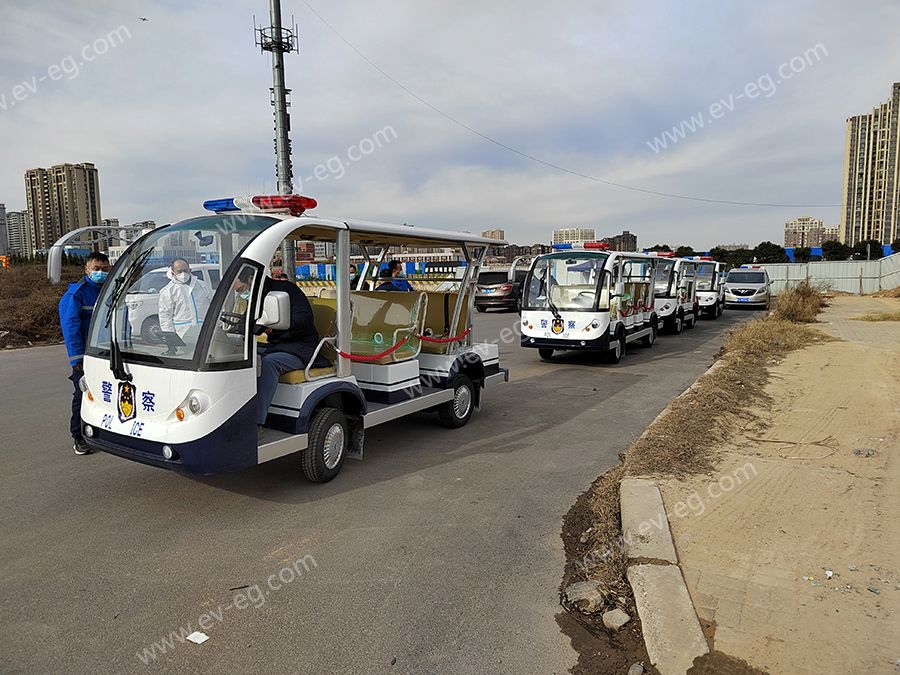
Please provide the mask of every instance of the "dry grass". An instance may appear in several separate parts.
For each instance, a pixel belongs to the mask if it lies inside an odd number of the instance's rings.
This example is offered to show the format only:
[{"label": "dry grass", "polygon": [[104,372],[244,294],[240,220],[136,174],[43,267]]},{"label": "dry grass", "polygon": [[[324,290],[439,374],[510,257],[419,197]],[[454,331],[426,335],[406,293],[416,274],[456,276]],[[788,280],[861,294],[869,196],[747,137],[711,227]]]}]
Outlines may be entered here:
[{"label": "dry grass", "polygon": [[826,289],[821,286],[812,284],[808,281],[804,281],[799,284],[785,289],[775,298],[772,314],[775,318],[800,323],[814,323],[818,314],[827,304],[824,293]]},{"label": "dry grass", "polygon": [[0,268],[0,347],[22,347],[37,344],[61,342],[62,338],[59,322],[58,311],[59,300],[67,288],[67,282],[77,280],[83,273],[82,267],[67,267],[63,269],[61,284],[51,285],[47,279],[45,266],[38,264],[12,266],[9,270]]},{"label": "dry grass", "polygon": [[900,298],[900,286],[892,289],[887,290],[883,290],[872,294],[872,297],[879,297]]},{"label": "dry grass", "polygon": [[851,317],[855,320],[871,322],[881,322],[900,321],[900,311],[884,311],[882,312],[872,312],[856,317]]}]

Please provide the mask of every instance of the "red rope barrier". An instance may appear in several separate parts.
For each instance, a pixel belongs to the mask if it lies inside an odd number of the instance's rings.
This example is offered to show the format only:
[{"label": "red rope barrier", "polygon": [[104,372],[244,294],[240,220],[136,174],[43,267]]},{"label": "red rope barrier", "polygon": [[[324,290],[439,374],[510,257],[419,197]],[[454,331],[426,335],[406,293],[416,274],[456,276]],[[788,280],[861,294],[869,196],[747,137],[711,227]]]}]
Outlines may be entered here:
[{"label": "red rope barrier", "polygon": [[408,341],[408,337],[403,339],[380,354],[368,356],[369,355],[359,355],[349,354],[337,349],[339,355],[343,357],[348,358],[352,361],[359,362],[373,362],[391,354],[398,349]]}]

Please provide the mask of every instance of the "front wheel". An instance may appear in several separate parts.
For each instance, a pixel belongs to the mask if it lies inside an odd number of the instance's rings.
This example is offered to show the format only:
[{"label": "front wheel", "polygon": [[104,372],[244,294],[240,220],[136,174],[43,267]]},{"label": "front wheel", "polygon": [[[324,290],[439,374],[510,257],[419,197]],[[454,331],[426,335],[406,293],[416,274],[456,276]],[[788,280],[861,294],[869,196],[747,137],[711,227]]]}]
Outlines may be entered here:
[{"label": "front wheel", "polygon": [[553,356],[554,350],[551,348],[539,348],[538,351],[540,358],[545,361],[551,361]]},{"label": "front wheel", "polygon": [[608,351],[607,361],[612,364],[618,364],[625,355],[626,347],[626,340],[624,330],[619,330],[619,331],[611,349]]},{"label": "front wheel", "polygon": [[651,347],[655,342],[657,335],[657,321],[655,317],[654,317],[651,323],[651,331],[648,335],[641,338],[642,344],[646,347]]},{"label": "front wheel", "polygon": [[144,320],[141,329],[141,338],[148,343],[159,344],[164,343],[164,337],[157,316],[151,316]]},{"label": "front wheel", "polygon": [[487,308],[484,306],[475,305],[477,311],[483,313],[484,311],[485,313]]},{"label": "front wheel", "polygon": [[453,398],[438,408],[439,421],[448,428],[459,428],[467,424],[473,413],[475,402],[475,386],[473,382],[468,376],[460,374],[453,379],[454,393]]},{"label": "front wheel", "polygon": [[682,333],[684,329],[684,317],[683,310],[679,309],[675,316],[672,326],[673,333],[677,335]]},{"label": "front wheel", "polygon": [[310,482],[323,483],[332,480],[340,471],[347,453],[349,434],[347,421],[343,412],[337,408],[325,407],[315,411],[309,426],[308,446],[301,456],[302,471]]}]

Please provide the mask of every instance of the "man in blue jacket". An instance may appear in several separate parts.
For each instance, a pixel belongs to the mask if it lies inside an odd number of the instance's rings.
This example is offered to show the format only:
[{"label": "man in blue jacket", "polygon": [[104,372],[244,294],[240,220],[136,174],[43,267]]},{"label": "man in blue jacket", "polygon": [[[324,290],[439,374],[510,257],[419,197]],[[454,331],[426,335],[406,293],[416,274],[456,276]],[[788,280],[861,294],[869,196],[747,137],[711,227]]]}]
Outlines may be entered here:
[{"label": "man in blue jacket", "polygon": [[396,291],[411,292],[415,290],[408,281],[402,276],[403,266],[401,262],[397,260],[391,260],[388,264],[387,268],[381,271],[379,275],[379,279],[386,279],[376,287],[375,291]]},{"label": "man in blue jacket", "polygon": [[104,253],[94,252],[88,256],[85,266],[85,276],[77,282],[70,283],[59,304],[60,323],[72,370],[70,378],[74,386],[70,427],[75,455],[88,455],[92,451],[81,436],[81,409],[82,393],[79,387],[79,381],[83,374],[83,361],[88,331],[93,310],[102,286],[108,275],[110,268],[109,258]]}]

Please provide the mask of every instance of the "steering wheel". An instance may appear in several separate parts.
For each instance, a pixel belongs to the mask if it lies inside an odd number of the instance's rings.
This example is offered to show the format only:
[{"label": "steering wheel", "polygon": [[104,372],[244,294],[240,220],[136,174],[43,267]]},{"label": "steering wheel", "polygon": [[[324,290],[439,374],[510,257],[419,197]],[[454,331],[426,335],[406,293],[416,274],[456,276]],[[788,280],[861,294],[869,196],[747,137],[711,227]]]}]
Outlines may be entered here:
[{"label": "steering wheel", "polygon": [[245,319],[245,315],[241,314],[223,311],[220,316],[220,319],[225,326],[227,330],[239,328],[243,323]]}]

